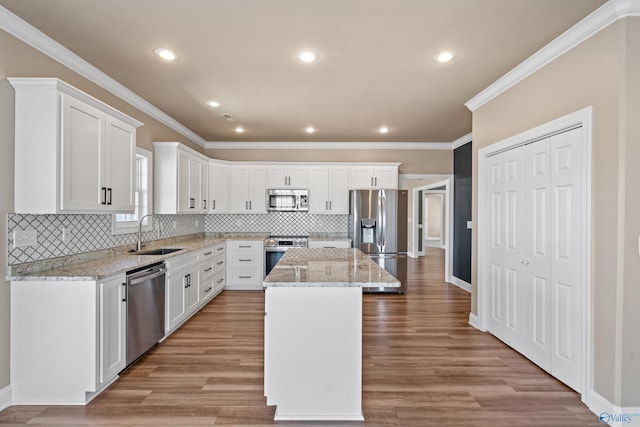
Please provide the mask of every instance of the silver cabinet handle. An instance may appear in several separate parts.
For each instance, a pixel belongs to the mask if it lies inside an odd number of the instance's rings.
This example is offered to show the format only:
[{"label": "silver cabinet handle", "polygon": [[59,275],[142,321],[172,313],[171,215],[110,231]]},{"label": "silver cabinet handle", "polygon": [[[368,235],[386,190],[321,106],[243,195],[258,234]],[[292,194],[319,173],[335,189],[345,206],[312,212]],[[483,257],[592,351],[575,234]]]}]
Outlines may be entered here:
[{"label": "silver cabinet handle", "polygon": [[374,186],[373,180],[375,179],[372,177],[371,178],[371,186]]},{"label": "silver cabinet handle", "polygon": [[212,289],[212,287],[207,288],[204,292],[205,293],[207,293],[211,291]]},{"label": "silver cabinet handle", "polygon": [[210,251],[205,253],[204,252],[204,256],[207,256],[212,254],[214,252]]},{"label": "silver cabinet handle", "polygon": [[214,199],[212,202],[212,210],[215,210],[216,208],[216,202]]},{"label": "silver cabinet handle", "polygon": [[203,202],[203,209],[207,210],[206,209],[206,199],[204,199]]},{"label": "silver cabinet handle", "polygon": [[107,205],[112,205],[112,188],[107,188],[108,198]]},{"label": "silver cabinet handle", "polygon": [[101,190],[102,194],[101,203],[102,205],[106,205],[106,187],[102,187]]},{"label": "silver cabinet handle", "polygon": [[237,261],[244,262],[250,262],[253,260],[251,259],[240,259]]},{"label": "silver cabinet handle", "polygon": [[239,276],[240,279],[250,279],[253,277],[251,276]]},{"label": "silver cabinet handle", "polygon": [[221,265],[225,263],[222,261],[220,262],[219,262],[215,265]]},{"label": "silver cabinet handle", "polygon": [[205,268],[204,272],[208,272],[212,270],[214,268],[210,267],[206,269]]},{"label": "silver cabinet handle", "polygon": [[332,201],[329,201],[329,210],[332,210]]},{"label": "silver cabinet handle", "polygon": [[221,283],[225,280],[223,279],[219,279],[219,281],[218,279],[216,283]]}]

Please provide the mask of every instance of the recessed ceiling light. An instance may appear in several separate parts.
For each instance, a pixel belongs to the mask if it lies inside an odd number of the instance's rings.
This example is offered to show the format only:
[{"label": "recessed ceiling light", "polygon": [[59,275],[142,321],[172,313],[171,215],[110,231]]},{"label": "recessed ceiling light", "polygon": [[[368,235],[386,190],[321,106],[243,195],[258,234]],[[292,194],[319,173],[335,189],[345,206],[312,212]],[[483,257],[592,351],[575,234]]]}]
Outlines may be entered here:
[{"label": "recessed ceiling light", "polygon": [[211,100],[206,103],[211,107],[216,108],[220,106],[220,103],[214,100]]},{"label": "recessed ceiling light", "polygon": [[235,130],[236,133],[243,133],[245,132],[244,128],[240,127],[236,127]]},{"label": "recessed ceiling light", "polygon": [[179,57],[176,53],[168,49],[164,48],[156,48],[154,51],[155,54],[161,58],[167,61],[176,61],[180,58]]},{"label": "recessed ceiling light", "polygon": [[448,62],[452,60],[457,56],[457,52],[453,51],[443,51],[434,57],[435,62],[444,63]]},{"label": "recessed ceiling light", "polygon": [[389,132],[389,128],[385,126],[383,126],[379,128],[379,132],[382,134],[385,134]]},{"label": "recessed ceiling light", "polygon": [[310,50],[306,50],[298,53],[298,59],[303,62],[306,63],[311,63],[317,61],[319,57],[318,53]]},{"label": "recessed ceiling light", "polygon": [[310,134],[315,132],[315,130],[312,126],[308,126],[305,130],[306,132]]}]

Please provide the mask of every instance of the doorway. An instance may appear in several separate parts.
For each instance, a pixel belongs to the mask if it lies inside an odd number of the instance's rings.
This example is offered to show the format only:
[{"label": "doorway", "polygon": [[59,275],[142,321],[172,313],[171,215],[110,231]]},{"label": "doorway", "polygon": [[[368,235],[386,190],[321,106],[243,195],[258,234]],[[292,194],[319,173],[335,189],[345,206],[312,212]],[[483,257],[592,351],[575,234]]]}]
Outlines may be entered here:
[{"label": "doorway", "polygon": [[432,194],[442,196],[442,210],[445,212],[442,215],[442,223],[439,241],[445,252],[444,256],[445,262],[444,277],[444,281],[448,283],[452,283],[452,244],[453,233],[450,231],[453,220],[453,192],[452,177],[448,177],[443,180],[422,186],[413,188],[412,192],[413,208],[413,218],[416,219],[412,228],[410,237],[414,247],[413,257],[424,256],[424,248],[427,236],[427,230],[425,222],[425,197]]}]

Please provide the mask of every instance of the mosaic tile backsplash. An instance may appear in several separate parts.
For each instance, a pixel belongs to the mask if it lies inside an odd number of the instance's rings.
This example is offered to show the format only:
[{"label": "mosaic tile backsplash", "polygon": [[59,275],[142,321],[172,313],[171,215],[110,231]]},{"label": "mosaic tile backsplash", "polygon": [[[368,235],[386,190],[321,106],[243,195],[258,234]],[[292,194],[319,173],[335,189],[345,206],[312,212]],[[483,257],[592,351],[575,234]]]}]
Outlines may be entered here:
[{"label": "mosaic tile backsplash", "polygon": [[[137,233],[111,235],[111,215],[35,215],[9,214],[7,218],[8,254],[8,265],[37,261],[129,245],[134,246],[137,241]],[[318,215],[296,212],[280,212],[261,215],[238,215],[226,214],[204,215],[154,215],[156,225],[152,231],[142,233],[144,242],[175,237],[205,232],[266,232],[276,234],[289,235],[315,233],[347,233],[348,215]],[[36,246],[13,248],[13,233],[15,229],[36,230],[38,234]],[[62,241],[62,228],[68,228],[73,236],[68,243]]]}]

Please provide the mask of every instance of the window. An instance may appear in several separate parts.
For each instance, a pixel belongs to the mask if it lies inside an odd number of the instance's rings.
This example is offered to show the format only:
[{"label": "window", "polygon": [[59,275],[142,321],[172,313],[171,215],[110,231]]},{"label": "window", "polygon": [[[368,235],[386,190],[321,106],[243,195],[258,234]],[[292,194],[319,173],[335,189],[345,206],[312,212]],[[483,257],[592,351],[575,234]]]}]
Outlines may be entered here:
[{"label": "window", "polygon": [[[134,201],[135,209],[133,214],[114,214],[112,218],[112,234],[138,233],[138,223],[139,219],[148,214],[152,213],[152,152],[141,148],[137,148],[134,173],[135,187]],[[144,220],[142,230],[149,231],[152,229],[152,218],[149,217]]]}]

